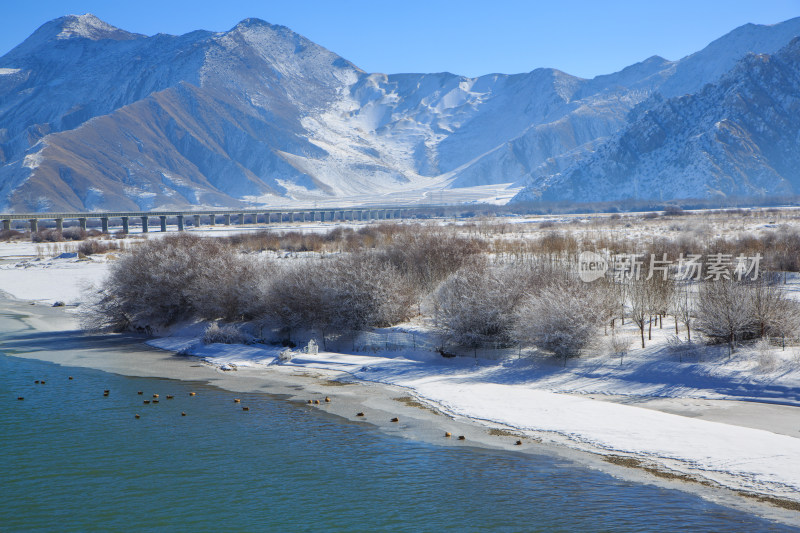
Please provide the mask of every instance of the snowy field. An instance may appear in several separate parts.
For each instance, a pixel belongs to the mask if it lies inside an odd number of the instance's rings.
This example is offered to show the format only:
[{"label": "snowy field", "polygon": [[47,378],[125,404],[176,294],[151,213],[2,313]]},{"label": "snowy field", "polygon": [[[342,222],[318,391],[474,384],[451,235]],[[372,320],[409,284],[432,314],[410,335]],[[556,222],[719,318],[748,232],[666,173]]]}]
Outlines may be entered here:
[{"label": "snowy field", "polygon": [[[698,476],[730,488],[768,494],[800,502],[800,424],[793,410],[768,422],[759,419],[771,403],[800,407],[800,346],[746,346],[729,355],[726,349],[697,343],[688,350],[676,351],[667,341],[676,334],[673,320],[667,317],[643,350],[637,346],[639,330],[630,323],[618,328],[617,335],[631,338],[631,347],[623,359],[608,354],[607,337],[600,336],[582,357],[560,361],[531,350],[499,352],[491,356],[444,358],[427,349],[304,353],[299,347],[288,354],[284,348],[257,344],[250,345],[202,344],[203,323],[171,330],[168,336],[151,340],[149,344],[167,350],[197,355],[225,370],[247,367],[269,369],[275,365],[340,371],[359,379],[405,387],[420,399],[453,416],[471,418],[493,427],[513,428],[521,434],[596,453],[631,456],[672,471]],[[83,259],[51,255],[69,253],[69,242],[54,248],[22,242],[0,243],[0,290],[20,299],[79,304],[91,284],[100,284],[117,252]],[[762,212],[746,218],[719,214],[702,221],[686,219],[644,221],[641,216],[624,216],[600,223],[593,217],[512,217],[491,223],[508,225],[508,231],[491,238],[515,240],[557,229],[581,238],[610,234],[636,240],[683,231],[686,224],[704,238],[768,230],[783,224],[796,225],[795,212]],[[426,321],[416,320],[384,331],[415,332],[421,346],[432,346],[434,333]],[[730,411],[724,423],[699,416],[700,399],[708,405],[718,402]],[[270,227],[322,232],[331,226],[309,223]],[[198,230],[204,235],[223,235],[256,228],[219,228]],[[800,294],[800,280],[790,274],[785,285],[791,294]],[[482,221],[459,222],[466,232],[481,232]],[[736,411],[742,400],[758,402],[759,409]],[[682,329],[676,337],[686,340]]]}]

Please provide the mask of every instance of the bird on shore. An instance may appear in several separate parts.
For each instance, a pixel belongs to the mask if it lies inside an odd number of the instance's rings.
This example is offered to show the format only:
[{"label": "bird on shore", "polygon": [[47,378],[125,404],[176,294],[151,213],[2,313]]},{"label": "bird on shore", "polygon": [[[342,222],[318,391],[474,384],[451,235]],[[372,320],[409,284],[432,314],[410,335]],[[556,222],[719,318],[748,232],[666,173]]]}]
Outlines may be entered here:
[{"label": "bird on shore", "polygon": [[360,412],[355,415],[358,417],[363,417],[366,415],[362,412]]},{"label": "bird on shore", "polygon": [[522,445],[522,441],[521,440],[517,440],[515,443],[515,445]]},{"label": "bird on shore", "polygon": [[447,438],[450,438],[452,436],[451,432],[445,432],[445,435],[443,435]]},{"label": "bird on shore", "polygon": [[331,399],[330,398],[326,396],[325,398],[325,402],[328,403],[332,402],[331,401]]},{"label": "bird on shore", "polygon": [[458,440],[462,440],[461,441],[465,440],[465,436],[462,435],[458,437]]},{"label": "bird on shore", "polygon": [[391,421],[392,422],[399,422],[399,418],[395,417],[396,418],[392,418]]}]

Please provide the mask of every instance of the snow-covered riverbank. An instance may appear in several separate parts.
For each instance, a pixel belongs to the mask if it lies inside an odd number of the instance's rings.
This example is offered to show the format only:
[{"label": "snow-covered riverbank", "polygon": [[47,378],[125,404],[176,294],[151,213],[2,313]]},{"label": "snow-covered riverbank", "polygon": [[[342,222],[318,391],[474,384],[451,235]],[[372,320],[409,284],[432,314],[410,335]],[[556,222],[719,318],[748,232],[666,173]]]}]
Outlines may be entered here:
[{"label": "snow-covered riverbank", "polygon": [[[196,355],[223,368],[267,368],[278,363],[286,367],[340,371],[358,379],[408,388],[420,399],[453,416],[470,418],[487,424],[517,429],[521,434],[595,453],[632,456],[674,471],[709,480],[734,489],[768,494],[795,500],[800,492],[800,427],[794,406],[759,404],[762,408],[737,415],[735,406],[728,405],[727,423],[705,420],[697,414],[702,406],[687,416],[672,413],[688,398],[734,399],[740,384],[748,392],[747,399],[769,401],[779,386],[791,398],[798,399],[797,374],[760,386],[753,381],[747,386],[733,378],[727,380],[709,371],[701,381],[700,372],[689,363],[685,367],[694,387],[684,388],[656,382],[659,378],[678,380],[677,363],[664,362],[661,372],[652,372],[651,393],[659,388],[663,402],[655,409],[565,392],[588,387],[589,375],[595,386],[590,390],[645,400],[649,396],[639,396],[636,391],[645,385],[647,364],[632,357],[622,369],[613,360],[595,361],[590,365],[573,362],[566,369],[544,362],[527,360],[475,361],[464,358],[435,361],[414,356],[351,355],[338,353],[298,354],[289,362],[279,363],[280,347],[203,344],[193,337],[166,337],[148,342],[154,347]],[[757,428],[764,417],[772,419],[771,430]]]},{"label": "snow-covered riverbank", "polygon": [[[238,368],[239,372],[223,372],[233,377],[236,373],[249,381],[287,376],[286,371],[323,371],[331,378],[342,376],[407,390],[423,403],[454,417],[513,432],[526,442],[539,440],[605,456],[629,456],[664,470],[714,482],[732,489],[800,501],[800,433],[795,407],[773,403],[800,405],[800,377],[794,349],[772,349],[769,366],[754,350],[740,350],[729,361],[726,353],[705,349],[686,357],[668,349],[665,339],[671,332],[667,323],[645,350],[632,349],[622,362],[605,354],[569,360],[564,368],[559,360],[529,354],[511,355],[495,360],[462,358],[445,359],[432,352],[408,350],[402,352],[293,354],[292,360],[278,365],[282,348],[262,345],[203,345],[199,331],[154,339],[149,344],[162,349],[196,355],[220,370]],[[16,297],[51,303],[56,301],[79,302],[87,284],[99,281],[107,270],[107,261],[79,261],[75,258],[32,260],[21,248],[0,266],[0,289]],[[725,416],[719,416],[720,402],[724,402]]]}]

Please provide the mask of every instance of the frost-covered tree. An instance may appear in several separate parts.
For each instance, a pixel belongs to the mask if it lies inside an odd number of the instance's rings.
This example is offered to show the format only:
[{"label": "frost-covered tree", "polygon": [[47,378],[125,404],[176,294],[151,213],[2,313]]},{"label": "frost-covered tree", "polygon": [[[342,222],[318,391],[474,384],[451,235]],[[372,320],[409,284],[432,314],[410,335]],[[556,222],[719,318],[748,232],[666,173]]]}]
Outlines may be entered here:
[{"label": "frost-covered tree", "polygon": [[732,280],[707,281],[699,286],[696,313],[696,328],[709,338],[718,342],[727,342],[731,352],[735,349],[736,342],[753,337],[758,327],[755,315],[751,290],[746,284]]},{"label": "frost-covered tree", "polygon": [[602,290],[596,286],[576,280],[563,280],[543,288],[525,299],[516,311],[515,329],[514,333],[520,343],[534,345],[564,358],[565,365],[567,357],[577,355],[586,347],[597,333],[605,319],[604,310],[605,305]]},{"label": "frost-covered tree", "polygon": [[138,246],[114,263],[100,293],[84,318],[84,323],[93,328],[122,330],[132,327],[141,327],[168,324],[194,315],[196,311],[192,304],[191,289],[202,269],[202,262],[219,256],[225,246],[222,242],[181,234],[150,240]]},{"label": "frost-covered tree", "polygon": [[381,257],[396,268],[403,276],[407,278],[419,294],[425,294],[435,289],[438,284],[465,265],[474,257],[482,251],[481,241],[462,237],[434,228],[419,227],[412,231],[407,231],[397,234],[390,243],[385,246],[380,253]]},{"label": "frost-covered tree", "polygon": [[688,283],[676,288],[672,302],[671,307],[675,320],[676,335],[679,333],[678,328],[678,323],[683,324],[686,329],[687,335],[687,341],[691,343],[691,331],[693,320],[695,304],[695,300],[692,291],[692,286]]},{"label": "frost-covered tree", "polygon": [[650,288],[645,280],[639,279],[634,279],[627,282],[627,293],[629,304],[629,315],[633,323],[639,328],[641,340],[641,347],[645,349],[645,338],[644,333],[649,319],[652,306],[651,303],[651,295]]},{"label": "frost-covered tree", "polygon": [[514,319],[513,315],[516,305],[525,295],[524,273],[518,268],[490,265],[485,259],[470,263],[449,276],[437,289],[433,296],[435,322],[445,341],[459,345],[474,347],[487,343],[504,344],[511,342]]},{"label": "frost-covered tree", "polygon": [[239,253],[231,248],[206,259],[197,267],[198,272],[188,288],[190,303],[197,317],[210,320],[221,319],[228,321],[252,319],[266,314],[270,306],[268,299],[271,286],[274,281],[277,268],[273,262],[265,261],[249,255]]},{"label": "frost-covered tree", "polygon": [[369,327],[384,327],[409,319],[414,292],[400,273],[392,266],[371,253],[357,253],[329,258],[298,262],[284,269],[278,281],[273,284],[269,299],[273,314],[282,326],[289,329],[357,330]]}]

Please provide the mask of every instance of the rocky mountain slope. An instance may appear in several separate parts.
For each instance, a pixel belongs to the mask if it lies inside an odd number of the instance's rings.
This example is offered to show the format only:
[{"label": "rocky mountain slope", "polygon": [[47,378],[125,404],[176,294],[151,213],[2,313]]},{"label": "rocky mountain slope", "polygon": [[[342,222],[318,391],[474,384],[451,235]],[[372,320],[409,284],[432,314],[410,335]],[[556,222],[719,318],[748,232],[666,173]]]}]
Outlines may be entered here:
[{"label": "rocky mountain slope", "polygon": [[[67,16],[47,23],[0,60],[0,210],[28,211],[168,208],[172,207],[257,205],[380,197],[389,194],[413,196],[437,189],[509,184],[528,185],[518,198],[591,199],[664,196],[651,177],[638,177],[639,165],[615,166],[613,175],[601,158],[624,157],[614,144],[635,137],[644,123],[674,107],[677,117],[694,116],[700,106],[724,104],[726,112],[703,111],[700,116],[725,119],[735,97],[703,96],[714,87],[737,85],[740,76],[778,76],[771,71],[751,68],[753,57],[737,64],[747,53],[773,54],[800,33],[800,17],[774,26],[744,26],[710,44],[706,49],[676,62],[654,57],[615,73],[586,80],[549,68],[516,75],[492,74],[472,79],[452,74],[371,74],[284,27],[249,18],[227,32],[196,31],[182,36],[133,34],[111,26],[91,15]],[[788,159],[779,164],[771,151],[769,169],[748,159],[744,148],[732,155],[721,148],[711,163],[696,140],[697,149],[682,148],[680,164],[721,168],[713,185],[698,187],[695,174],[672,174],[667,186],[674,197],[716,194],[762,193],[795,189]],[[676,122],[660,134],[682,144],[689,124]],[[746,166],[758,169],[758,176],[725,181],[724,174]],[[783,54],[781,72],[789,72],[790,55]],[[792,126],[776,128],[773,135],[787,135]],[[642,141],[624,155],[651,146]],[[795,139],[785,139],[780,150],[788,150]],[[738,129],[755,126],[736,122]]]},{"label": "rocky mountain slope", "polygon": [[519,198],[540,198],[587,202],[599,197],[609,200],[636,198],[680,199],[736,196],[755,197],[797,194],[800,190],[800,40],[796,39],[776,54],[749,54],[717,82],[706,86],[698,93],[666,99],[656,98],[631,113],[628,124],[594,152],[584,155],[562,173],[532,181]]}]

